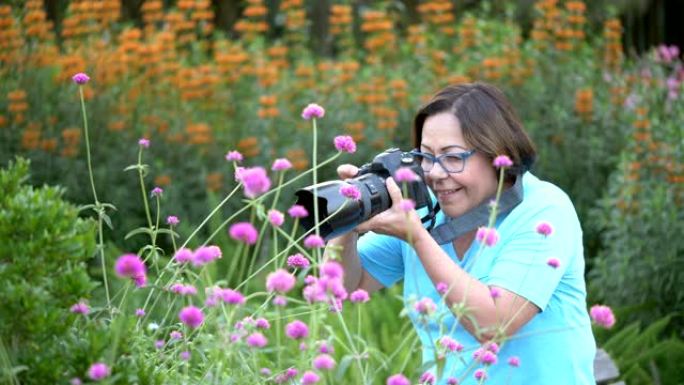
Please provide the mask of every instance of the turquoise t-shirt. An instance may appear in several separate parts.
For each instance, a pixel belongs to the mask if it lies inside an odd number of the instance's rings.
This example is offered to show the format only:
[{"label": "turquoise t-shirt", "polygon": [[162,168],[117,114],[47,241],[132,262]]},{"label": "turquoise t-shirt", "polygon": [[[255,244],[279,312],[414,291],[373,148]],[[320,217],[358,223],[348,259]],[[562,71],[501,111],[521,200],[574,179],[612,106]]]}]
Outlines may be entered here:
[{"label": "turquoise t-shirt", "polygon": [[[566,194],[553,184],[540,180],[529,172],[523,175],[523,201],[506,215],[498,218],[496,225],[500,238],[495,246],[481,249],[479,241],[474,241],[460,261],[451,243],[442,245],[442,249],[464,270],[483,283],[504,288],[525,298],[542,310],[504,343],[499,352],[497,363],[485,367],[473,360],[473,352],[482,346],[458,321],[445,304],[423,267],[414,249],[405,242],[391,236],[369,233],[359,238],[358,249],[363,268],[384,286],[389,287],[403,279],[403,294],[406,307],[423,346],[423,364],[436,360],[435,347],[442,336],[448,335],[464,346],[463,352],[446,354],[443,376],[435,384],[446,384],[448,377],[456,378],[460,384],[477,384],[474,374],[476,369],[485,369],[487,376],[486,384],[555,384],[594,384],[593,365],[596,347],[587,310],[582,235],[582,231],[574,207]],[[438,309],[426,320],[420,317],[411,304],[425,297],[432,298]],[[554,230],[547,238],[535,231],[538,223],[544,221],[550,223]],[[559,267],[554,269],[546,263],[552,256],[560,261]],[[519,358],[519,367],[514,367],[508,364],[510,357]],[[441,211],[437,217],[438,223],[444,222],[444,215]]]}]

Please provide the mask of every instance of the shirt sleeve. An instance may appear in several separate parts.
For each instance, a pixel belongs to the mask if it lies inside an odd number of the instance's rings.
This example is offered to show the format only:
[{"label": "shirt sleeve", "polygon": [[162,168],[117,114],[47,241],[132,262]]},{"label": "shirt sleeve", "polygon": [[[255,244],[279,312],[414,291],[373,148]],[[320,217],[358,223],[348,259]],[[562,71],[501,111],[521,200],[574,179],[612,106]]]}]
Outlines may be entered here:
[{"label": "shirt sleeve", "polygon": [[[572,266],[583,261],[582,231],[574,208],[568,197],[563,195],[536,211],[528,210],[525,216],[514,223],[509,237],[502,237],[501,249],[496,253],[495,261],[487,279],[487,284],[498,286],[524,297],[543,311],[561,282],[565,274],[574,274],[576,269]],[[543,221],[552,225],[553,232],[547,236],[537,233],[536,226]]]},{"label": "shirt sleeve", "polygon": [[402,251],[402,241],[393,237],[370,232],[361,236],[357,244],[357,248],[362,267],[374,278],[384,286],[388,288],[404,277],[404,265]]}]

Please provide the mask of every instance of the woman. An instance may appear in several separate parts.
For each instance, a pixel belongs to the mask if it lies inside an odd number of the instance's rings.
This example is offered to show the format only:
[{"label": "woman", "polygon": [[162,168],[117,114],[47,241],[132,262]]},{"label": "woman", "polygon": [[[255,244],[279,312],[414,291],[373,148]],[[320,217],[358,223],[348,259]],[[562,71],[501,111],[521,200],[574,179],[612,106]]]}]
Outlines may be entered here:
[{"label": "woman", "polygon": [[[499,173],[492,163],[498,155],[507,155],[514,163],[506,169],[505,194],[515,197],[494,222],[499,239],[477,239],[477,227],[452,231],[454,239],[439,243],[420,221],[421,212],[412,211],[407,215],[400,206],[401,190],[390,177],[386,184],[393,201],[391,208],[360,225],[352,232],[330,241],[332,245],[341,246],[347,290],[363,289],[372,292],[403,280],[405,301],[423,346],[423,362],[432,364],[431,372],[438,377],[438,383],[476,384],[484,376],[489,384],[594,384],[593,365],[595,345],[586,308],[582,232],[575,210],[567,195],[554,185],[540,180],[528,171],[535,158],[534,146],[504,95],[492,85],[476,83],[451,86],[440,91],[418,111],[414,121],[415,156],[421,161],[425,179],[441,208],[437,216],[437,224],[458,220],[486,207],[496,194]],[[338,175],[344,179],[353,177],[358,169],[350,164],[338,167]],[[515,201],[516,187],[522,197]],[[430,300],[438,306],[432,312]]]}]

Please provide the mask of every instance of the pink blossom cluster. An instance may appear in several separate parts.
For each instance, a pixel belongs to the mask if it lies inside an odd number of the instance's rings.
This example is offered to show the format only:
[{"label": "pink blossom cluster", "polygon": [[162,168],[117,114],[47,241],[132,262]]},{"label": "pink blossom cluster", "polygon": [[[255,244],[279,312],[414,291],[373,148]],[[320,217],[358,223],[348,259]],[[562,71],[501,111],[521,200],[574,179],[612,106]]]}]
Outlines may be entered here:
[{"label": "pink blossom cluster", "polygon": [[444,336],[439,340],[439,344],[447,350],[447,351],[452,352],[460,352],[463,350],[464,346],[449,336]]},{"label": "pink blossom cluster", "polygon": [[271,182],[264,167],[254,167],[248,168],[238,167],[235,172],[235,177],[237,181],[241,182],[244,188],[244,192],[247,197],[252,199],[267,192],[271,186]]},{"label": "pink blossom cluster", "polygon": [[428,297],[424,297],[414,303],[414,308],[417,312],[421,314],[426,315],[432,314],[436,310],[437,306],[432,299]]},{"label": "pink blossom cluster", "polygon": [[288,215],[293,218],[301,218],[309,216],[308,212],[305,207],[304,207],[300,205],[294,205],[288,209]]},{"label": "pink blossom cluster", "polygon": [[658,47],[658,51],[659,57],[663,62],[668,63],[678,58],[680,52],[678,46],[674,45],[667,46],[663,44]]},{"label": "pink blossom cluster", "polygon": [[304,241],[304,246],[311,249],[316,248],[321,248],[325,246],[325,242],[323,238],[318,235],[313,234],[308,236],[307,236]]},{"label": "pink blossom cluster", "polygon": [[268,274],[266,281],[266,288],[268,292],[276,292],[281,294],[285,294],[294,288],[296,281],[295,277],[286,270],[284,269],[278,269],[274,272]]},{"label": "pink blossom cluster", "polygon": [[287,265],[292,268],[305,268],[310,266],[310,261],[300,253],[295,253],[297,254],[292,255],[287,258]]},{"label": "pink blossom cluster", "polygon": [[176,294],[183,295],[196,295],[197,293],[197,289],[192,285],[185,285],[181,283],[174,283],[176,284],[172,284],[169,288],[170,291]]},{"label": "pink blossom cluster", "polygon": [[305,280],[306,285],[303,290],[303,296],[309,303],[320,302],[326,302],[331,306],[331,310],[336,311],[341,310],[343,301],[348,298],[348,293],[345,288],[343,282],[343,268],[338,262],[332,261],[327,261],[320,265],[320,276],[316,277],[311,275],[307,276]]},{"label": "pink blossom cluster", "polygon": [[278,374],[274,379],[275,384],[280,384],[288,382],[288,381],[297,376],[298,372],[299,371],[295,368],[289,368],[284,371],[285,372]]},{"label": "pink blossom cluster", "polygon": [[490,247],[495,246],[499,239],[499,234],[495,228],[479,227],[476,233],[476,238],[479,242],[484,244]]},{"label": "pink blossom cluster", "polygon": [[258,231],[251,223],[247,222],[239,222],[232,225],[229,230],[229,234],[232,239],[242,242],[249,245],[252,245],[256,243],[258,238]]},{"label": "pink blossom cluster", "polygon": [[204,315],[201,309],[191,305],[186,307],[185,307],[179,312],[178,316],[181,322],[193,329],[199,327],[204,321]]},{"label": "pink blossom cluster", "polygon": [[236,290],[231,289],[227,288],[221,288],[217,286],[206,289],[207,298],[205,304],[210,307],[216,306],[220,301],[230,305],[243,305],[246,301],[246,300],[243,294]]},{"label": "pink blossom cluster", "polygon": [[350,184],[344,184],[339,190],[341,195],[352,200],[357,201],[361,198],[361,192],[358,187]]},{"label": "pink blossom cluster", "polygon": [[410,385],[410,381],[402,374],[396,374],[387,378],[386,385]]},{"label": "pink blossom cluster", "polygon": [[426,371],[420,376],[419,381],[420,384],[430,384],[430,385],[434,384],[436,379],[434,374],[430,371]]},{"label": "pink blossom cluster", "polygon": [[590,310],[590,316],[593,321],[598,325],[605,328],[611,328],[615,324],[616,320],[612,310],[610,307],[603,305],[593,305]]},{"label": "pink blossom cluster", "polygon": [[497,168],[507,168],[512,166],[513,162],[508,156],[504,155],[498,155],[493,161],[493,166]]},{"label": "pink blossom cluster", "polygon": [[222,252],[218,246],[212,245],[208,246],[202,246],[197,248],[194,252],[190,249],[186,248],[179,248],[174,255],[173,260],[180,264],[192,263],[191,264],[196,267],[201,267],[217,259],[222,257]]},{"label": "pink blossom cluster", "polygon": [[268,220],[272,225],[276,227],[280,227],[284,222],[285,217],[283,213],[275,209],[270,209],[267,214]]},{"label": "pink blossom cluster", "polygon": [[355,152],[357,147],[355,142],[351,136],[336,136],[334,139],[334,145],[337,150],[341,152],[351,153]]},{"label": "pink blossom cluster", "polygon": [[120,256],[115,263],[114,269],[117,276],[121,278],[129,278],[133,280],[134,284],[138,287],[143,287],[147,284],[146,266],[140,257],[135,254],[125,254]]}]

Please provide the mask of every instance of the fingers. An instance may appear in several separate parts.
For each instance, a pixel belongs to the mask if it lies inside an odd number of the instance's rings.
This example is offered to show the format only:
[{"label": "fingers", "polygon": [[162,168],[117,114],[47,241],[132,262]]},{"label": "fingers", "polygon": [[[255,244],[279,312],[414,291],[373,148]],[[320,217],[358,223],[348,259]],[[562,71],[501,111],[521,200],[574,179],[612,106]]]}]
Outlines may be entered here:
[{"label": "fingers", "polygon": [[342,180],[347,179],[355,177],[358,173],[359,168],[355,166],[350,164],[344,164],[339,166],[338,165],[337,171],[338,175]]},{"label": "fingers", "polygon": [[397,204],[403,199],[401,189],[396,183],[391,176],[386,179],[386,186],[391,199],[393,203],[393,204]]}]

